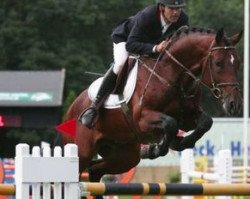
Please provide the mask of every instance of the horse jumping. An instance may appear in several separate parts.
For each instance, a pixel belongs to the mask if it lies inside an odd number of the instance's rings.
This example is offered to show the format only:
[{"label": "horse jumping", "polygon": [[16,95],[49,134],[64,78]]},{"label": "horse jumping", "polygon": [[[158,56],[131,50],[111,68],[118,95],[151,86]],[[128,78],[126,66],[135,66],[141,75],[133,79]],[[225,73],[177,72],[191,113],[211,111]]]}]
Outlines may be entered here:
[{"label": "horse jumping", "polygon": [[[201,108],[201,87],[205,86],[212,92],[214,96],[220,100],[223,108],[228,115],[236,115],[240,113],[242,108],[242,99],[239,87],[237,76],[239,70],[240,62],[235,47],[241,38],[242,31],[230,37],[225,36],[223,29],[216,32],[200,29],[183,28],[178,31],[168,40],[169,44],[161,55],[156,59],[149,57],[143,57],[137,58],[139,62],[137,80],[135,90],[131,99],[127,104],[130,112],[126,115],[121,108],[111,109],[107,109],[103,108],[93,129],[89,129],[81,124],[77,118],[91,103],[86,89],[76,98],[69,108],[66,117],[66,121],[76,119],[76,136],[73,138],[64,133],[62,136],[64,143],[72,142],[77,144],[79,149],[80,167],[80,172],[88,168],[90,181],[99,181],[104,174],[119,174],[125,172],[134,167],[138,164],[141,158],[147,158],[154,159],[160,156],[165,156],[168,152],[169,148],[173,150],[181,151],[187,148],[193,148],[195,144],[210,128],[212,124],[212,118]],[[177,135],[179,129],[186,131],[194,130],[190,135],[183,137]],[[95,154],[99,154],[103,158],[95,161],[92,159]],[[144,144],[148,147],[140,147]]]}]

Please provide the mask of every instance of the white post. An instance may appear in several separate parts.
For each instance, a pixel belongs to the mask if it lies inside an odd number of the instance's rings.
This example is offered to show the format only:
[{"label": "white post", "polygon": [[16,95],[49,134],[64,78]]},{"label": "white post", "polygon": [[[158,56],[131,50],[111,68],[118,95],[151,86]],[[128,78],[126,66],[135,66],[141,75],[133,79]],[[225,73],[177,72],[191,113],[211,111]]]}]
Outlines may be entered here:
[{"label": "white post", "polygon": [[243,105],[244,103],[243,115],[244,119],[243,126],[243,134],[244,152],[243,157],[244,175],[244,183],[248,182],[247,181],[247,177],[248,157],[248,136],[249,130],[248,126],[249,116],[249,33],[249,0],[245,0],[244,3],[244,74],[244,96]]},{"label": "white post", "polygon": [[[79,179],[78,175],[77,175],[74,182],[65,182],[65,186],[64,188],[65,192],[64,193],[65,195],[65,199],[76,199],[80,198],[80,193],[78,183],[79,185],[78,177]],[[78,157],[78,155],[77,146],[73,144],[69,144],[65,146],[64,149],[65,154],[64,155],[65,157],[69,157],[73,160]],[[68,170],[68,175],[71,175],[76,176],[74,175],[79,173],[78,163],[76,168],[75,166],[75,170],[72,170],[72,174],[71,172],[70,174]]]},{"label": "white post", "polygon": [[[226,183],[231,184],[232,180],[232,160],[231,151],[229,150],[220,150],[218,154],[218,163],[216,172],[219,174],[219,179],[218,183]],[[231,196],[220,196],[217,198],[222,199],[231,199]]]},{"label": "white post", "polygon": [[[194,154],[193,149],[186,149],[181,152],[181,182],[184,183],[190,183],[190,175],[189,177],[190,172],[194,171],[195,167],[194,158]],[[182,199],[192,199],[195,197],[191,196],[182,196]]]},{"label": "white post", "polygon": [[188,183],[190,182],[189,177],[189,173],[193,171],[194,171],[195,165],[194,161],[194,157],[193,150],[191,149],[187,149],[181,152],[181,182],[184,183]]},{"label": "white post", "polygon": [[[43,182],[43,199],[50,199],[51,197],[51,185],[50,183],[52,182]],[[44,145],[42,149],[43,151],[43,156],[44,158],[49,157],[51,157],[51,150],[49,146]]]},{"label": "white post", "polygon": [[[54,199],[62,199],[62,183],[58,182],[55,182],[54,185]],[[60,157],[58,158],[62,157],[62,151],[61,147],[55,147],[54,150],[54,157]]]},{"label": "white post", "polygon": [[232,181],[232,162],[231,151],[229,150],[220,150],[218,156],[219,158],[218,165],[219,183],[231,183]]},{"label": "white post", "polygon": [[29,149],[30,151],[30,149],[28,145],[26,144],[20,144],[16,146],[16,150],[15,165],[15,174],[16,192],[16,199],[25,199],[29,198],[29,184],[24,183],[24,178],[23,174],[24,166],[23,157],[30,157]]},{"label": "white post", "polygon": [[[41,187],[41,183],[37,182],[38,183],[33,183],[32,186],[32,197],[35,199],[40,199],[41,197],[41,192],[40,194]],[[32,152],[32,157],[41,157],[41,151],[39,147],[37,146],[35,147],[33,147]]]}]

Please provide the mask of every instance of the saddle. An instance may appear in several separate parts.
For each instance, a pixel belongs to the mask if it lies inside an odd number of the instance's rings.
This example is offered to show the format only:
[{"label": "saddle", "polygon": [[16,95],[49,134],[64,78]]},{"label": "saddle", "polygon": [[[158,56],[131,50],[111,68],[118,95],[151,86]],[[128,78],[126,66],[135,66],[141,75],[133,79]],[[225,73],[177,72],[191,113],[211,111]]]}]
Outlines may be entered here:
[{"label": "saddle", "polygon": [[[127,62],[127,66],[123,67],[123,69],[119,75],[118,76],[117,84],[114,93],[109,96],[105,102],[103,107],[109,109],[121,108],[121,103],[127,102],[125,103],[129,102],[133,94],[135,89],[137,76],[138,68],[138,59],[136,58],[129,58]],[[91,84],[88,89],[88,95],[89,99],[93,101],[94,100],[101,85],[104,77],[100,77]]]}]

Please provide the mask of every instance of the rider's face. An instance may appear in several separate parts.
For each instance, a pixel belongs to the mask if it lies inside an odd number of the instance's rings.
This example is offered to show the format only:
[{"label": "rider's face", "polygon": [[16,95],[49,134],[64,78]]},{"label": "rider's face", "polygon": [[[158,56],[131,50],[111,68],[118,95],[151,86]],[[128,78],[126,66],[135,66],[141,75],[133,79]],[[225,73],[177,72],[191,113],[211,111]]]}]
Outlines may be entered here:
[{"label": "rider's face", "polygon": [[171,23],[173,23],[177,22],[178,18],[179,19],[181,12],[182,8],[178,7],[174,7],[162,6],[161,11],[163,16],[166,21],[166,22]]}]

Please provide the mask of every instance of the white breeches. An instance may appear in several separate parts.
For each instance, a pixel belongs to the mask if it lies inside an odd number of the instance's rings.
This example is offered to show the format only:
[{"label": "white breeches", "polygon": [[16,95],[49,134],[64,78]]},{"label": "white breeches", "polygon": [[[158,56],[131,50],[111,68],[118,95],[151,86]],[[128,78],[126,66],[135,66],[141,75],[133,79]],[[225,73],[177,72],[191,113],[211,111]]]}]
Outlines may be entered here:
[{"label": "white breeches", "polygon": [[116,75],[117,74],[120,72],[124,65],[129,55],[128,51],[126,49],[126,42],[121,42],[117,44],[113,43],[113,50],[114,64],[113,71]]}]

